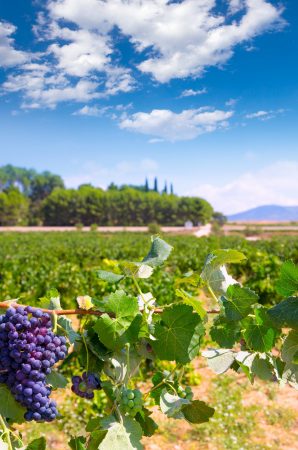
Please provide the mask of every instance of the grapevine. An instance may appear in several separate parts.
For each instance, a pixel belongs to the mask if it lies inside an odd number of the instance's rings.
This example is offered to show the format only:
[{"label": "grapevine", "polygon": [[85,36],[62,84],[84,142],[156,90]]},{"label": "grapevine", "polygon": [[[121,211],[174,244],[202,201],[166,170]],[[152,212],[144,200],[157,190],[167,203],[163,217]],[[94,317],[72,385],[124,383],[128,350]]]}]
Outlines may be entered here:
[{"label": "grapevine", "polygon": [[[246,256],[235,250],[217,250],[207,256],[202,272],[188,272],[176,282],[176,302],[161,307],[153,292],[148,292],[148,281],[155,269],[163,266],[172,250],[171,246],[158,237],[154,237],[148,254],[140,261],[122,261],[114,265],[114,272],[98,270],[97,277],[114,287],[113,292],[101,299],[84,295],[77,298],[78,308],[65,310],[61,307],[59,292],[52,290],[35,306],[22,306],[18,299],[0,302],[0,425],[0,449],[2,442],[9,450],[26,447],[14,424],[28,421],[47,422],[60,419],[58,409],[51,395],[53,390],[66,388],[87,401],[95,402],[97,391],[102,390],[107,398],[105,416],[91,419],[87,425],[85,434],[71,437],[69,447],[73,449],[125,450],[142,448],[142,436],[151,436],[158,427],[151,417],[151,407],[156,404],[167,417],[185,420],[192,424],[207,423],[214,413],[214,408],[194,396],[191,387],[182,384],[184,366],[198,356],[206,358],[208,365],[219,375],[231,370],[245,374],[252,383],[256,377],[298,389],[298,268],[290,261],[284,263],[276,288],[284,300],[272,307],[261,306],[257,293],[241,284],[228,273],[227,265],[241,263]],[[138,375],[148,362],[153,375],[149,387],[142,384]],[[47,449],[45,438],[39,438],[30,444],[42,449]],[[170,371],[160,369],[159,361],[170,361],[173,365]],[[132,291],[126,292],[123,288],[125,279],[131,279]],[[78,315],[80,324],[75,326],[68,317]],[[72,374],[69,363],[77,360],[76,371]],[[204,342],[206,336],[215,344],[209,349]],[[199,295],[194,296],[194,285]],[[203,289],[206,295],[199,296]]]}]

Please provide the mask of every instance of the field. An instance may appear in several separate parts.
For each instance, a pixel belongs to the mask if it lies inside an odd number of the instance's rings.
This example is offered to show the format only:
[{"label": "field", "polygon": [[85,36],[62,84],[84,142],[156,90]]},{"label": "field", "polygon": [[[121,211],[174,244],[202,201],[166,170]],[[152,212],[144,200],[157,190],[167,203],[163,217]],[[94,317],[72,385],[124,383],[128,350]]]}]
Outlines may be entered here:
[{"label": "field", "polygon": [[[147,234],[120,233],[116,235],[108,234],[71,232],[67,233],[0,233],[0,298],[4,300],[22,296],[24,301],[33,301],[44,295],[47,290],[54,287],[61,293],[63,307],[73,305],[77,296],[86,294],[98,298],[111,291],[111,286],[98,279],[95,269],[113,270],[116,260],[138,260],[149,250],[151,237]],[[298,240],[294,237],[280,237],[267,241],[249,242],[239,237],[221,237],[197,238],[193,236],[166,236],[166,240],[175,247],[169,259],[166,271],[157,269],[152,278],[153,291],[161,304],[170,303],[175,299],[174,279],[191,270],[201,270],[206,256],[214,248],[234,248],[243,252],[247,257],[247,261],[242,264],[231,267],[232,274],[238,279],[259,292],[263,303],[274,303],[276,299],[274,284],[278,276],[281,263],[288,258],[298,262]]]},{"label": "field", "polygon": [[[187,367],[184,374],[184,382],[192,386],[197,398],[209,401],[216,409],[216,414],[208,424],[190,426],[179,420],[164,421],[160,413],[154,411],[154,417],[160,426],[160,432],[152,438],[144,438],[145,450],[171,449],[182,450],[238,450],[242,449],[269,450],[298,449],[297,391],[288,387],[281,389],[274,383],[258,381],[253,386],[242,376],[236,376],[231,373],[216,378],[206,366],[201,357]],[[96,233],[71,232],[67,233],[1,233],[0,238],[0,300],[21,297],[22,303],[38,304],[38,298],[43,296],[48,289],[54,287],[61,293],[63,307],[74,306],[77,295],[88,295],[99,299],[113,290],[112,286],[98,279],[95,269],[117,270],[115,260],[138,260],[148,251],[151,237],[147,234],[122,233],[115,235]],[[231,272],[236,278],[260,293],[262,304],[273,304],[280,299],[275,292],[274,285],[279,275],[279,270],[283,261],[289,259],[298,262],[298,240],[293,237],[280,237],[265,241],[249,242],[239,237],[220,237],[198,238],[191,236],[166,236],[166,240],[175,248],[167,262],[165,271],[157,269],[149,282],[141,281],[146,293],[147,282],[160,304],[175,302],[175,287],[174,280],[190,270],[201,270],[205,257],[212,249],[225,248],[234,248],[242,251],[249,258],[242,264],[231,266]],[[64,450],[67,437],[81,432],[84,424],[88,419],[101,413],[105,404],[102,392],[98,395],[94,406],[75,396],[68,390],[61,395],[58,389],[56,395],[63,417],[54,424],[47,425],[46,435],[50,450]],[[44,432],[44,425],[29,425],[25,426],[25,436],[38,436]],[[143,366],[137,382],[140,386],[147,386],[148,367]],[[73,412],[75,404],[78,411]],[[172,363],[166,363],[169,369]]]}]

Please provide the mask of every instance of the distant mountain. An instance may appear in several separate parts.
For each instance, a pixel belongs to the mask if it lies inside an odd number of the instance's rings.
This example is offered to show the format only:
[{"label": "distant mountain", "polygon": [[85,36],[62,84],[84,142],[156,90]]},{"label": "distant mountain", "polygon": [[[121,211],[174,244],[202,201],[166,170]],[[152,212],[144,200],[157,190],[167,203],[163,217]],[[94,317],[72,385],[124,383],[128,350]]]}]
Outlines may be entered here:
[{"label": "distant mountain", "polygon": [[276,205],[264,205],[242,212],[228,216],[228,221],[278,221],[298,221],[298,206],[293,206],[289,207]]}]

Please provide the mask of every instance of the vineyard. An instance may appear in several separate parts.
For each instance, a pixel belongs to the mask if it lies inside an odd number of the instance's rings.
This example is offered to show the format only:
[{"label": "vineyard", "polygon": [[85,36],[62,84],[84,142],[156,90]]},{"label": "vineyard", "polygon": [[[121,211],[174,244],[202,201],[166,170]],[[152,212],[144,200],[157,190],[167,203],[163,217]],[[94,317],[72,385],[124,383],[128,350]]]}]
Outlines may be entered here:
[{"label": "vineyard", "polygon": [[294,408],[297,397],[298,312],[296,295],[298,290],[298,243],[295,238],[282,237],[269,241],[248,242],[238,237],[215,237],[197,239],[191,236],[173,236],[162,239],[126,233],[115,236],[75,232],[74,233],[4,234],[0,236],[0,337],[0,376],[1,450],[24,449],[28,450],[61,449],[92,450],[119,449],[233,449],[278,449],[297,448],[297,419]]}]

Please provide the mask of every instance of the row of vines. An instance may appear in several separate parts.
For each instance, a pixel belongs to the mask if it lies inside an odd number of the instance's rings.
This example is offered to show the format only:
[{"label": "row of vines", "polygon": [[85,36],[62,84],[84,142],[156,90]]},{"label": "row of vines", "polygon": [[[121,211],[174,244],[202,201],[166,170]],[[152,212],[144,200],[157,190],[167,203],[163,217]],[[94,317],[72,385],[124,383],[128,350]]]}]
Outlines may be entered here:
[{"label": "row of vines", "polygon": [[[33,233],[21,234],[13,233],[0,235],[0,299],[10,299],[22,296],[25,302],[31,302],[44,295],[45,291],[54,287],[62,294],[64,307],[73,306],[75,297],[86,294],[99,298],[112,291],[112,287],[99,279],[95,269],[111,270],[120,261],[140,259],[148,247],[148,235],[126,233],[114,235],[102,235],[98,233],[75,233]],[[234,248],[246,254],[247,258],[242,264],[231,268],[233,275],[251,288],[259,292],[261,304],[274,304],[279,298],[274,286],[279,274],[282,262],[288,258],[298,263],[298,240],[294,237],[281,237],[268,241],[249,242],[239,237],[214,237],[198,239],[192,236],[167,236],[167,241],[176,249],[169,257],[166,270],[156,269],[149,283],[144,282],[146,287],[150,288],[161,304],[172,303],[175,299],[175,280],[190,270],[200,270],[208,253],[218,248]],[[131,279],[124,282],[128,288],[131,284]]]},{"label": "row of vines", "polygon": [[[31,450],[44,450],[48,447],[46,437],[38,437],[29,443],[23,440],[21,424],[25,422],[48,423],[64,419],[53,398],[54,390],[63,395],[62,390],[70,386],[76,396],[96,405],[101,394],[101,412],[89,419],[82,434],[75,433],[64,446],[76,450],[141,450],[143,436],[151,437],[159,427],[151,417],[152,406],[158,407],[166,418],[185,420],[190,424],[201,424],[210,420],[214,414],[216,405],[210,405],[195,396],[190,386],[185,384],[184,374],[188,363],[198,357],[204,358],[212,370],[219,375],[231,370],[245,375],[252,384],[255,378],[298,389],[298,268],[293,261],[283,261],[285,249],[292,260],[297,257],[294,241],[286,240],[276,242],[259,244],[257,248],[236,240],[232,249],[219,249],[233,241],[216,240],[170,239],[168,243],[158,237],[153,237],[148,250],[148,237],[123,236],[117,239],[97,236],[89,240],[79,235],[50,236],[38,240],[35,236],[7,236],[3,246],[15,243],[15,252],[6,252],[7,261],[16,261],[15,255],[21,256],[26,245],[35,246],[35,251],[28,255],[47,273],[52,261],[79,265],[81,251],[89,265],[80,268],[83,274],[92,273],[95,281],[89,280],[88,291],[79,286],[74,299],[52,288],[40,299],[26,289],[26,296],[0,302],[0,448],[6,450],[22,449]],[[252,289],[253,275],[260,268],[264,275],[259,274],[257,289]],[[150,374],[144,389],[139,383],[140,372]],[[21,273],[27,267],[24,260],[18,272],[18,281],[29,282]],[[52,239],[61,240],[55,254],[49,252]],[[163,369],[163,363],[171,362],[171,370]],[[67,247],[70,251],[70,257],[61,258]],[[267,277],[271,283],[262,285]],[[50,263],[45,264],[47,253]],[[177,244],[174,252],[171,243]],[[106,252],[110,244],[111,253]]]}]

